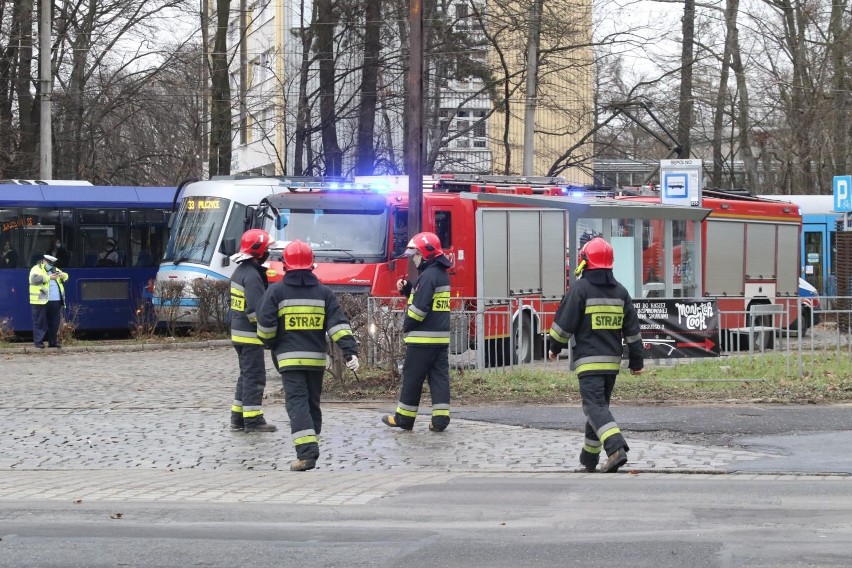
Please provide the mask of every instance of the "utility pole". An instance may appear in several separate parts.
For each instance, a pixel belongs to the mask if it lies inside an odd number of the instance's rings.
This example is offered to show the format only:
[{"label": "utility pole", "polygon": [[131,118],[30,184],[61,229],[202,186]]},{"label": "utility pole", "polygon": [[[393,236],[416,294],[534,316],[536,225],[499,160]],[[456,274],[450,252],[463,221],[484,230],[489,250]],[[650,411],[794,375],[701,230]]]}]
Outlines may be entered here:
[{"label": "utility pole", "polygon": [[409,137],[407,141],[409,198],[408,223],[409,239],[421,231],[423,162],[422,134],[423,125],[422,104],[423,48],[422,42],[423,36],[422,0],[410,0],[409,74],[408,81],[409,100],[408,111]]},{"label": "utility pole", "polygon": [[52,0],[40,0],[39,37],[39,86],[40,132],[39,151],[40,179],[47,180],[53,179],[52,170],[52,106],[51,102],[52,88],[52,72],[51,33],[52,11]]},{"label": "utility pole", "polygon": [[527,54],[526,100],[525,107],[524,130],[523,176],[533,176],[535,118],[537,103],[537,91],[538,57],[540,42],[541,15],[543,8],[543,0],[534,0],[531,5],[530,12],[530,26],[528,39]]}]

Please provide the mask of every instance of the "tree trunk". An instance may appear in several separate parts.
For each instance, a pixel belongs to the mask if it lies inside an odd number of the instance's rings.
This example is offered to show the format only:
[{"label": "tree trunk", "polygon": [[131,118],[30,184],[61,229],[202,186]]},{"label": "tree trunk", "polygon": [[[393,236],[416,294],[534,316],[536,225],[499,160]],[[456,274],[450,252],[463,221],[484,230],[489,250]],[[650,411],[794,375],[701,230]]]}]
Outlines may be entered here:
[{"label": "tree trunk", "polygon": [[36,178],[39,167],[39,160],[36,148],[36,144],[39,128],[39,111],[30,90],[31,85],[33,58],[33,41],[32,37],[33,15],[33,0],[21,0],[17,5],[16,21],[19,25],[17,29],[17,37],[12,37],[12,43],[16,43],[18,47],[18,66],[15,89],[17,94],[18,104],[18,119],[20,127],[20,140],[11,174],[14,178]]},{"label": "tree trunk", "polygon": [[849,135],[848,92],[848,73],[845,56],[847,52],[848,42],[847,35],[843,28],[843,15],[847,10],[848,0],[833,0],[829,27],[830,35],[829,47],[833,68],[833,122],[833,169],[831,176],[848,174],[847,165],[847,151]]},{"label": "tree trunk", "polygon": [[[725,14],[726,36],[719,82],[715,104],[712,137],[713,167],[712,166],[710,185],[716,188],[722,187],[722,180],[724,159],[722,149],[722,134],[724,126],[724,118],[728,96],[728,84],[731,54],[733,47],[733,38],[736,28],[736,16],[738,9],[738,0],[727,0]],[[728,154],[733,157],[733,148]]]},{"label": "tree trunk", "polygon": [[229,175],[232,155],[230,86],[227,56],[227,36],[230,11],[230,0],[216,0],[217,10],[217,26],[214,38],[214,49],[211,58],[212,67],[211,74],[211,114],[209,173],[211,177],[215,175]]},{"label": "tree trunk", "polygon": [[[299,76],[299,89],[295,130],[293,175],[305,175],[309,173],[304,162],[306,149],[310,153],[310,132],[311,128],[310,115],[310,103],[307,92],[312,62],[310,55],[310,51],[314,36],[313,32],[316,22],[316,11],[313,9],[311,25],[300,30],[301,50],[301,64]],[[303,18],[305,9],[304,0],[302,0],[300,18]],[[312,159],[309,157],[308,164],[312,164]]]},{"label": "tree trunk", "polygon": [[372,175],[374,171],[376,156],[374,137],[378,95],[377,90],[381,43],[380,34],[382,22],[381,8],[382,0],[364,0],[365,35],[364,40],[364,61],[361,77],[359,115],[355,155],[355,170],[358,175]]},{"label": "tree trunk", "polygon": [[677,158],[688,159],[691,153],[690,139],[693,122],[693,113],[694,103],[692,90],[693,82],[694,42],[695,0],[684,0],[684,13],[682,21],[682,38],[681,74],[677,137],[681,147]]},{"label": "tree trunk", "polygon": [[742,61],[738,30],[736,26],[736,14],[734,14],[734,31],[732,41],[732,58],[731,67],[735,74],[737,87],[737,97],[739,101],[735,118],[737,126],[738,144],[740,155],[743,161],[746,175],[745,185],[751,191],[757,192],[759,183],[757,163],[752,151],[751,123],[749,118],[750,108],[750,100],[745,71]]},{"label": "tree trunk", "polygon": [[315,52],[319,62],[319,87],[321,132],[323,145],[324,169],[324,176],[342,176],[342,152],[338,142],[337,129],[335,74],[334,34],[338,21],[339,14],[334,5],[332,0],[316,0],[315,7],[317,18]]}]

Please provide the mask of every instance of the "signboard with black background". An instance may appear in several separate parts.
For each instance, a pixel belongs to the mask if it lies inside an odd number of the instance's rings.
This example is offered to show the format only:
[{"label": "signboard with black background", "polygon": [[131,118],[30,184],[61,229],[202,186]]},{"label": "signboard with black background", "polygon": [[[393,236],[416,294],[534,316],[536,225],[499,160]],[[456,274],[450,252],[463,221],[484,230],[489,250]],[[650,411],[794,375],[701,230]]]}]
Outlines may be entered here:
[{"label": "signboard with black background", "polygon": [[665,299],[633,300],[640,323],[640,331],[645,349],[645,358],[652,359],[714,357],[719,356],[720,352],[718,341],[719,316],[715,300]]}]

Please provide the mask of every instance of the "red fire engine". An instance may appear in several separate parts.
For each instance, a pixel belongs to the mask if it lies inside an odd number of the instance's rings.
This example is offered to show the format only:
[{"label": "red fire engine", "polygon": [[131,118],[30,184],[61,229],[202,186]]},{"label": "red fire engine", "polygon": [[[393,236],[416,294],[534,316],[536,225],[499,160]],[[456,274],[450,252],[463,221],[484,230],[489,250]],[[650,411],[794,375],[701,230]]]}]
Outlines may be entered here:
[{"label": "red fire engine", "polygon": [[[707,214],[706,210],[615,202],[604,189],[572,188],[559,179],[514,179],[492,177],[476,179],[442,179],[423,193],[421,230],[435,232],[452,264],[450,271],[452,294],[468,318],[462,325],[464,333],[453,333],[452,349],[459,351],[475,346],[478,366],[503,365],[513,360],[528,361],[543,352],[543,338],[554,312],[566,289],[566,252],[576,249],[577,219],[582,217],[670,219],[675,217],[695,222]],[[379,298],[398,298],[396,280],[409,276],[409,261],[400,258],[409,239],[407,192],[347,186],[334,187],[327,185],[302,186],[269,196],[264,201],[277,219],[278,239],[309,241],[315,254],[317,276],[336,291],[370,295]]]}]

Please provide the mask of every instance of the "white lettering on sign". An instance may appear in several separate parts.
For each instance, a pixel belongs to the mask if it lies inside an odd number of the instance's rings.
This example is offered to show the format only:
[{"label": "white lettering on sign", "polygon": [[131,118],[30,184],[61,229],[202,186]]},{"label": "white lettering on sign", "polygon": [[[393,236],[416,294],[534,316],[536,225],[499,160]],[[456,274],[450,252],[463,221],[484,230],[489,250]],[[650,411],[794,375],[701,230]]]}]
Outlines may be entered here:
[{"label": "white lettering on sign", "polygon": [[833,181],[834,207],[834,212],[843,212],[847,213],[852,211],[852,186],[852,176],[834,176]]},{"label": "white lettering on sign", "polygon": [[684,323],[688,329],[697,329],[702,330],[707,328],[706,319],[713,315],[713,308],[711,303],[691,304],[683,305],[685,304],[675,303],[678,313],[678,323]]},{"label": "white lettering on sign", "polygon": [[849,187],[846,179],[838,179],[836,186],[837,188],[837,195],[838,201],[844,201],[849,199]]}]

